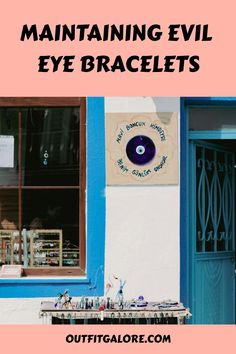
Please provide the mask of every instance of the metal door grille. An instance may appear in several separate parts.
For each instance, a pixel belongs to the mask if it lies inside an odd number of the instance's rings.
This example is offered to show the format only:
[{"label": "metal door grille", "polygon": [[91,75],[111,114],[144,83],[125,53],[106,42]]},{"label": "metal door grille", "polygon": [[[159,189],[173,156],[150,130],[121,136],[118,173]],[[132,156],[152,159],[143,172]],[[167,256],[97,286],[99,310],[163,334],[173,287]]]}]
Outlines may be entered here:
[{"label": "metal door grille", "polygon": [[233,202],[234,194],[233,178],[234,170],[234,157],[233,153],[224,151],[216,150],[215,147],[196,145],[196,251],[200,253],[209,252],[233,251]]}]

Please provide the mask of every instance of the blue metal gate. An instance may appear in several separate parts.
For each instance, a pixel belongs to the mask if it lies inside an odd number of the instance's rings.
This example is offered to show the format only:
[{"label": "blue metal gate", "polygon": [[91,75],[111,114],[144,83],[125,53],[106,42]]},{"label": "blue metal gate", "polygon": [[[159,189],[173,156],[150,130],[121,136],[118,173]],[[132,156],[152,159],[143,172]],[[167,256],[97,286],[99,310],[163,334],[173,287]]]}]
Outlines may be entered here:
[{"label": "blue metal gate", "polygon": [[193,323],[202,324],[228,324],[235,323],[235,286],[234,282],[235,262],[235,214],[234,153],[219,145],[213,144],[203,141],[192,140],[189,145],[190,159],[189,192],[190,220],[189,224],[190,250],[190,306],[193,316]]}]

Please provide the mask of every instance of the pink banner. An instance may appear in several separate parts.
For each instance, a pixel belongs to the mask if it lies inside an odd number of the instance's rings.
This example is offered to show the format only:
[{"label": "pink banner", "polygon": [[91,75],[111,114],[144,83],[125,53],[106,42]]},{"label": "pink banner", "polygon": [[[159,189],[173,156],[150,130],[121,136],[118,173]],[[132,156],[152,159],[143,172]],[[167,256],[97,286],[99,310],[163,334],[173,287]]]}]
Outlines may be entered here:
[{"label": "pink banner", "polygon": [[80,326],[16,326],[0,327],[1,333],[1,348],[9,353],[39,354],[44,353],[55,353],[59,354],[64,353],[70,354],[79,353],[115,353],[133,352],[138,354],[144,352],[148,354],[153,353],[168,354],[177,353],[186,354],[190,352],[194,354],[209,352],[220,354],[229,348],[233,349],[235,345],[234,340],[236,333],[236,327],[234,326],[171,326],[144,326],[140,325],[136,326],[119,326],[115,325],[111,326]]}]

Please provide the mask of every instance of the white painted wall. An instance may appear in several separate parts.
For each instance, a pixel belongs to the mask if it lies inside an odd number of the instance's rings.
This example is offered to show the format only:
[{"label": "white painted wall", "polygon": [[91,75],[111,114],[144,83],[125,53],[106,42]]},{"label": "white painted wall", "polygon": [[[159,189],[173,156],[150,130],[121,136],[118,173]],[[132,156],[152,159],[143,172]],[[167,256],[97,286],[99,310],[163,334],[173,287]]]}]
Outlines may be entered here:
[{"label": "white painted wall", "polygon": [[[43,324],[42,320],[39,316],[39,312],[40,306],[42,299],[37,298],[32,298],[28,299],[24,298],[20,299],[11,298],[6,299],[0,298],[0,325],[3,324]],[[43,299],[45,301],[49,300],[54,301],[54,299],[47,299]]]},{"label": "white painted wall", "polygon": [[[105,282],[109,280],[109,276],[114,274],[127,281],[124,290],[125,299],[136,297],[142,294],[148,300],[179,299],[180,258],[179,243],[179,185],[171,186],[107,187],[106,192],[107,201],[106,224],[105,275]],[[105,112],[168,112],[179,111],[179,99],[168,97],[161,98],[145,97],[122,97],[116,98],[110,97],[105,100]],[[0,324],[39,324],[43,321],[38,317],[41,299],[32,298],[30,299],[0,299]]]},{"label": "white painted wall", "polygon": [[[113,281],[117,288],[118,282],[114,281],[113,274],[127,281],[124,290],[125,298],[129,299],[144,295],[147,300],[159,300],[170,299],[179,300],[180,272],[179,227],[179,185],[174,186],[137,186],[128,187],[108,186],[106,192],[107,210],[105,264],[105,282]],[[179,112],[180,108],[179,98],[166,97],[162,98],[152,97],[111,97],[105,99],[105,113],[128,112]]]}]

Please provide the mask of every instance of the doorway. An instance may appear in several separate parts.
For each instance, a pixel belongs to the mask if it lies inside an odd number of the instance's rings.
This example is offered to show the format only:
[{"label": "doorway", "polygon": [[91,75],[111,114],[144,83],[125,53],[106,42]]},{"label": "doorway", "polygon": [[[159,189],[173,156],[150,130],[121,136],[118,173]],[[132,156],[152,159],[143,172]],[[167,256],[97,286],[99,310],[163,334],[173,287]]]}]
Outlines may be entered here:
[{"label": "doorway", "polygon": [[190,170],[189,180],[190,204],[190,227],[189,232],[191,247],[191,276],[192,298],[192,308],[195,323],[208,324],[228,324],[235,323],[234,308],[234,303],[235,299],[234,292],[235,248],[234,242],[235,234],[235,152],[230,146],[227,140],[219,140],[213,143],[208,140],[190,140],[189,144]]},{"label": "doorway", "polygon": [[222,107],[222,103],[218,105],[212,104],[206,105],[205,99],[203,104],[185,104],[185,115],[180,118],[184,119],[186,136],[185,140],[182,144],[181,161],[182,169],[181,173],[183,178],[183,170],[185,170],[185,182],[181,177],[181,300],[189,306],[192,314],[192,324],[235,324],[235,318],[235,197],[236,115],[236,108],[231,106]]}]

